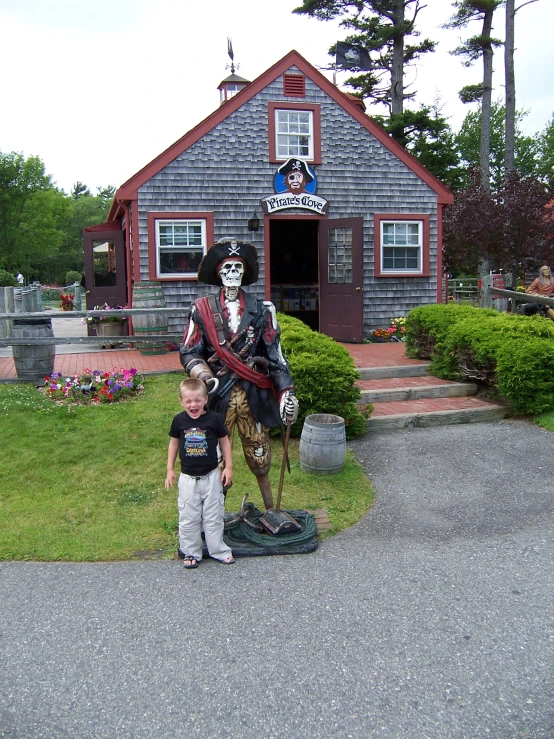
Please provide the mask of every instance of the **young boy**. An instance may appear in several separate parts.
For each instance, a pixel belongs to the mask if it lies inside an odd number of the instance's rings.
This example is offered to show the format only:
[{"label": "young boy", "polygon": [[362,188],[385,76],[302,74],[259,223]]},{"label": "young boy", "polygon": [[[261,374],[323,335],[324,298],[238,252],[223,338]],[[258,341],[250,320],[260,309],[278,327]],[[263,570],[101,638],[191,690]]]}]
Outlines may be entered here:
[{"label": "young boy", "polygon": [[[166,490],[175,485],[176,479],[174,465],[179,452],[181,465],[181,473],[178,480],[179,544],[184,556],[184,568],[195,569],[202,558],[202,544],[201,531],[203,526],[209,555],[225,564],[234,564],[233,554],[223,540],[224,498],[223,485],[230,486],[232,479],[232,452],[227,430],[220,416],[206,408],[208,400],[206,387],[203,381],[189,378],[182,381],[179,388],[180,402],[185,410],[174,417],[169,433],[170,438],[167,461]],[[221,474],[218,467],[218,444],[222,452],[225,468]]]}]

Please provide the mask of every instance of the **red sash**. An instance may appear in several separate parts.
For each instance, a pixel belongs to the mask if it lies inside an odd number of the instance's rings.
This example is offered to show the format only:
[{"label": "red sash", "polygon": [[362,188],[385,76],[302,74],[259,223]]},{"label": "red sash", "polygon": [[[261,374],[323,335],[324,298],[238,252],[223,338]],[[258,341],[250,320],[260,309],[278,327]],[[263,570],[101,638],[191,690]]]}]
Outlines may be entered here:
[{"label": "red sash", "polygon": [[270,378],[245,365],[238,356],[219,343],[216,327],[215,327],[213,315],[209,305],[209,300],[207,296],[196,300],[195,304],[204,325],[207,337],[210,343],[214,348],[221,361],[241,378],[250,382],[261,388],[273,390],[273,385]]}]

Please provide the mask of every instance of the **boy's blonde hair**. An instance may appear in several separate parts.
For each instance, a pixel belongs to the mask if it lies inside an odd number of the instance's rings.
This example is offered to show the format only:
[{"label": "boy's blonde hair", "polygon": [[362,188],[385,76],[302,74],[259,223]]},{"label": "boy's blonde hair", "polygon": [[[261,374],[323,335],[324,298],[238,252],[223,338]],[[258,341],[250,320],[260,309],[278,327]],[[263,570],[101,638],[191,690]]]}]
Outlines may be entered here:
[{"label": "boy's blonde hair", "polygon": [[205,383],[201,380],[192,378],[187,378],[182,380],[179,387],[179,396],[182,398],[185,392],[196,392],[200,391],[206,398],[208,395]]}]

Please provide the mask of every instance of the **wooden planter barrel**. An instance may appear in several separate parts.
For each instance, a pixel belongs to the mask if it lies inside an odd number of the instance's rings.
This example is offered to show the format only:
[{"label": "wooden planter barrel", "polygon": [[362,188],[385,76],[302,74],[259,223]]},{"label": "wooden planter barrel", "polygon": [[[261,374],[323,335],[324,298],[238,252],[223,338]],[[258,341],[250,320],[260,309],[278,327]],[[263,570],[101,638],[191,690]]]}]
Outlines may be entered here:
[{"label": "wooden planter barrel", "polygon": [[299,446],[300,464],[302,470],[315,474],[334,474],[341,471],[345,462],[346,448],[345,421],[342,417],[331,414],[313,414],[307,416],[304,423]]},{"label": "wooden planter barrel", "polygon": [[123,322],[119,321],[103,321],[98,323],[95,327],[97,336],[123,336]]},{"label": "wooden planter barrel", "polygon": [[[132,308],[158,308],[165,307],[165,301],[160,283],[145,281],[135,283],[133,287]],[[151,313],[153,314],[137,315],[133,316],[133,332],[139,340],[141,334],[157,334],[164,335],[168,333],[168,323],[166,314]],[[142,344],[138,341],[137,346],[141,355],[146,356],[162,355],[168,352],[165,339],[157,343]]]},{"label": "wooden planter barrel", "polygon": [[[105,336],[109,337],[118,336],[122,336],[123,334],[124,325],[122,321],[101,321],[95,325],[96,333],[97,336]],[[102,346],[104,347],[116,348],[121,345],[108,344]]]},{"label": "wooden planter barrel", "polygon": [[33,344],[33,339],[53,337],[52,322],[48,317],[38,317],[36,318],[14,318],[12,328],[12,338],[22,338],[29,339],[29,345],[12,345],[12,352],[17,378],[23,381],[31,382],[37,385],[43,385],[45,377],[49,376],[54,372],[55,352],[55,345],[39,345]]}]

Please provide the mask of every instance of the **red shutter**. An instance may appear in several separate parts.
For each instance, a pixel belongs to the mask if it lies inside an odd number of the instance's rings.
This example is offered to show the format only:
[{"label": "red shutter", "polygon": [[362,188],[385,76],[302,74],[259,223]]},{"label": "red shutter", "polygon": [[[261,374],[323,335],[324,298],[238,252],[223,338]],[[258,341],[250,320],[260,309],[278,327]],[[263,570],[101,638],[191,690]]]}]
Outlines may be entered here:
[{"label": "red shutter", "polygon": [[285,96],[296,97],[305,97],[305,78],[303,75],[291,74],[283,74],[283,93]]}]

